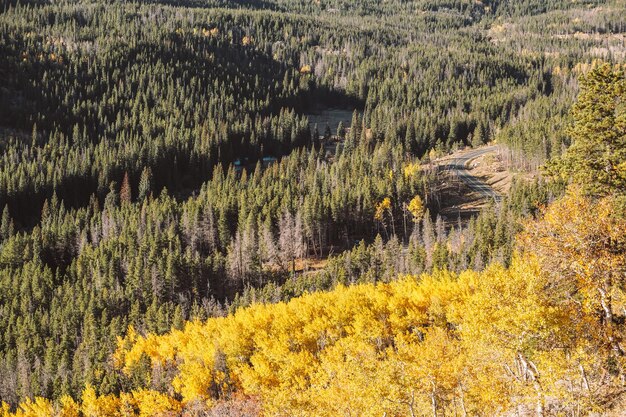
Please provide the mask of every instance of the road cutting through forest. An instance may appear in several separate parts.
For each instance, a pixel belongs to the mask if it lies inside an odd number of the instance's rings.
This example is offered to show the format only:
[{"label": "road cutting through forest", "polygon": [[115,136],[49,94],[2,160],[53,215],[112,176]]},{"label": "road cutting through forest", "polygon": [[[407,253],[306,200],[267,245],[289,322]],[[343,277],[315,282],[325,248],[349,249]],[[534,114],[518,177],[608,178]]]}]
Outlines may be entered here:
[{"label": "road cutting through forest", "polygon": [[455,176],[466,184],[471,189],[480,195],[483,199],[492,199],[496,201],[500,200],[500,195],[488,184],[478,177],[472,174],[468,169],[471,162],[477,158],[496,151],[497,147],[493,145],[482,148],[472,150],[455,155],[445,161],[441,161],[440,169],[448,171],[451,175]]}]

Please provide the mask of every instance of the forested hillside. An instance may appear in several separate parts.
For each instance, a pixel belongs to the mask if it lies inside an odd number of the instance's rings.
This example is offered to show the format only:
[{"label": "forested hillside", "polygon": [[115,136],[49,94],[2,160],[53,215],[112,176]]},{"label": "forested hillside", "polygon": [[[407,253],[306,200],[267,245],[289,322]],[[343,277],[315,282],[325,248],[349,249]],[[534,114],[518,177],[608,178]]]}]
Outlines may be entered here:
[{"label": "forested hillside", "polygon": [[[537,1],[532,0],[300,1],[179,0],[133,2],[12,0],[0,2],[0,397],[4,416],[215,415],[490,415],[533,410],[540,415],[580,415],[619,409],[623,387],[622,359],[624,248],[623,191],[626,187],[624,111],[624,63],[626,59],[626,7],[621,0]],[[511,183],[507,193],[465,208],[475,190],[446,170],[440,158],[467,147],[479,148],[496,143],[498,168]]]},{"label": "forested hillside", "polygon": [[[625,300],[621,287],[626,263],[622,254],[610,253],[625,243],[626,227],[622,212],[614,214],[615,201],[609,198],[595,203],[574,193],[552,204],[540,221],[529,225],[520,239],[521,250],[508,269],[494,264],[481,273],[465,271],[459,275],[446,272],[406,277],[392,284],[362,285],[304,296],[285,304],[252,306],[226,318],[191,323],[165,336],[138,337],[132,329],[116,356],[125,373],[149,381],[144,387],[165,387],[170,384],[181,403],[161,400],[158,405],[144,400],[139,390],[117,400],[109,398],[110,406],[118,407],[125,401],[158,411],[213,403],[239,390],[262,400],[263,408],[269,415],[460,415],[491,415],[513,408],[525,413],[532,407],[538,415],[584,414],[592,410],[608,410],[622,387],[623,355],[621,344],[624,328],[620,321],[597,314],[605,306],[620,317]],[[593,261],[607,270],[579,272],[577,267],[563,266],[570,262],[588,264]],[[591,248],[586,245],[594,239],[611,242],[606,248]],[[612,294],[609,302],[601,295],[604,290]],[[605,275],[616,280],[607,285]]]}]

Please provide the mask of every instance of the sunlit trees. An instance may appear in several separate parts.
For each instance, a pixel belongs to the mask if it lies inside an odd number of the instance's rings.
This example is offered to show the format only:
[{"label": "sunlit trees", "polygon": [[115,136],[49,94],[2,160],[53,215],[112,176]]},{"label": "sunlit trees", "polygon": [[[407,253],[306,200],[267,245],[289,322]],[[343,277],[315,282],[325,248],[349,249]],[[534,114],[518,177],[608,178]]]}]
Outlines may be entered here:
[{"label": "sunlit trees", "polygon": [[422,200],[418,194],[417,196],[413,197],[409,203],[407,208],[413,217],[413,221],[417,223],[421,221],[423,215],[424,207]]},{"label": "sunlit trees", "polygon": [[279,222],[279,236],[278,240],[279,256],[284,268],[289,268],[292,274],[295,274],[296,260],[303,257],[305,250],[305,243],[303,237],[303,227],[301,215],[298,211],[294,216],[289,210],[285,210],[281,216]]},{"label": "sunlit trees", "polygon": [[389,218],[389,222],[391,226],[391,231],[395,236],[395,227],[393,215],[393,211],[391,199],[389,197],[385,197],[383,200],[376,204],[374,215],[374,219],[378,221],[382,225],[384,230],[387,237],[389,236],[389,231],[387,228],[388,222],[386,218]]},{"label": "sunlit trees", "polygon": [[[358,318],[361,330],[372,326],[371,338],[340,335],[340,344],[323,335],[295,340],[297,322],[277,311],[247,315],[219,335],[218,347],[206,345],[216,331],[172,336],[160,356],[193,358],[150,362],[155,345],[124,375],[108,361],[117,340],[132,324],[140,334],[160,334],[183,327],[184,320],[219,317],[257,303],[285,301],[308,292],[334,289],[336,285],[395,281],[399,273],[419,273],[436,269],[482,269],[494,259],[509,266],[516,221],[560,193],[542,185],[515,187],[509,198],[466,224],[438,221],[435,176],[421,157],[450,149],[498,135],[498,143],[514,143],[524,153],[558,154],[566,139],[556,132],[575,86],[576,64],[598,48],[615,48],[614,40],[602,37],[622,27],[622,16],[608,5],[577,21],[556,13],[534,15],[530,23],[506,15],[536,9],[528,0],[507,4],[439,0],[416,2],[362,0],[324,11],[325,3],[276,0],[245,2],[242,11],[208,0],[209,7],[189,7],[176,0],[169,6],[28,1],[28,7],[11,0],[0,17],[0,207],[4,208],[0,226],[0,398],[15,408],[21,399],[49,396],[37,407],[112,413],[140,412],[134,388],[151,389],[144,411],[168,406],[168,397],[185,398],[186,411],[226,401],[233,392],[250,391],[264,397],[269,410],[308,409],[311,414],[323,412],[312,404],[308,381],[325,378],[305,366],[308,359],[325,360],[332,384],[320,400],[335,412],[338,393],[358,393],[372,377],[383,382],[367,390],[371,398],[350,397],[352,410],[407,414],[410,391],[401,383],[390,393],[397,369],[390,365],[401,330],[378,337],[379,322],[355,310],[365,298],[335,303]],[[467,410],[492,410],[495,406],[475,392],[508,398],[495,388],[485,389],[481,375],[497,375],[497,367],[481,369],[475,365],[490,355],[461,347],[459,356],[476,355],[454,385],[437,373],[435,391],[415,390],[415,404],[446,413],[465,397]],[[349,106],[353,124],[339,127],[336,145],[313,149],[306,114],[318,105]],[[460,330],[439,323],[434,331],[428,325],[405,344],[412,349],[429,349],[429,357],[451,357],[438,351],[459,353]],[[516,33],[499,43],[496,33],[505,27],[531,31],[533,36]],[[541,6],[549,10],[580,7],[579,3],[552,0]],[[307,271],[306,257],[324,258],[320,272]],[[594,33],[582,43],[562,36],[579,30]],[[582,353],[577,356],[586,374],[595,362]],[[256,340],[249,322],[270,328]],[[545,382],[546,373],[536,355],[529,357]],[[341,355],[348,355],[357,370],[342,369]],[[320,125],[329,140],[335,125],[334,121]],[[398,366],[420,359],[408,356],[396,357]],[[406,209],[417,195],[424,209]],[[84,405],[81,399],[86,384],[94,388]],[[488,30],[495,15],[508,22]],[[172,354],[175,345],[189,345],[186,353]],[[375,220],[376,205],[387,200],[381,216]],[[377,396],[389,397],[384,406],[372,405]],[[388,300],[384,291],[375,293],[378,305]],[[429,365],[421,362],[414,374],[423,375]],[[537,26],[548,28],[545,36],[537,36]],[[590,374],[591,389],[601,381]],[[403,219],[404,236],[395,232]],[[340,317],[320,307],[316,312]],[[266,165],[262,157],[277,157]]]},{"label": "sunlit trees", "polygon": [[623,68],[602,62],[580,78],[581,90],[572,109],[573,126],[568,130],[573,142],[560,163],[560,169],[563,175],[581,185],[586,192],[595,195],[604,195],[625,192],[626,184],[626,81]]},{"label": "sunlit trees", "polygon": [[[624,275],[624,217],[614,211],[611,198],[596,202],[572,192],[549,207],[538,221],[528,223],[519,243],[521,251],[508,269],[495,264],[482,273],[465,272],[457,276],[444,271],[416,280],[410,276],[394,283],[340,288],[328,293],[308,295],[285,304],[251,307],[225,319],[189,324],[186,330],[162,337],[139,338],[131,349],[120,344],[120,354],[129,370],[136,359],[145,353],[155,361],[180,362],[174,386],[184,390],[187,401],[197,398],[220,398],[211,387],[226,374],[230,387],[261,397],[268,415],[298,414],[303,416],[348,414],[367,415],[436,415],[452,413],[471,415],[478,412],[493,415],[508,409],[531,410],[536,416],[548,415],[556,408],[583,413],[606,406],[603,399],[620,386],[623,366],[622,280]],[[216,373],[216,354],[206,346],[213,346],[224,356],[221,374]],[[203,387],[196,385],[207,377]]]},{"label": "sunlit trees", "polygon": [[[566,197],[549,206],[540,222],[530,223],[521,238],[522,247],[536,257],[540,267],[539,273],[546,277],[546,291],[564,308],[569,308],[572,319],[570,331],[574,332],[579,343],[577,347],[588,359],[593,358],[593,366],[581,358],[580,367],[581,377],[585,377],[584,386],[595,383],[598,390],[603,383],[592,378],[623,380],[626,364],[624,339],[626,335],[624,325],[626,302],[624,287],[626,283],[626,218],[614,196],[595,201],[581,195],[580,189],[572,189]],[[605,395],[606,392],[596,391],[596,395]]]},{"label": "sunlit trees", "polygon": [[[618,395],[623,376],[623,288],[626,223],[622,213],[615,211],[613,197],[595,201],[574,190],[548,207],[536,221],[529,222],[520,239],[519,251],[508,268],[495,263],[482,272],[467,271],[460,274],[443,271],[418,277],[406,276],[394,282],[337,287],[333,291],[308,294],[285,303],[252,305],[229,316],[187,323],[183,330],[174,330],[164,335],[140,335],[131,327],[125,339],[119,339],[114,362],[127,378],[148,381],[159,373],[161,392],[138,386],[117,396],[98,395],[90,385],[85,388],[78,406],[67,398],[61,405],[70,416],[79,406],[84,416],[124,415],[130,410],[143,415],[209,408],[237,393],[260,399],[265,415],[333,416],[338,415],[386,416],[495,415],[512,410],[545,417],[558,410],[579,415],[610,409],[608,398]],[[58,406],[42,400],[22,405],[23,416]]]}]

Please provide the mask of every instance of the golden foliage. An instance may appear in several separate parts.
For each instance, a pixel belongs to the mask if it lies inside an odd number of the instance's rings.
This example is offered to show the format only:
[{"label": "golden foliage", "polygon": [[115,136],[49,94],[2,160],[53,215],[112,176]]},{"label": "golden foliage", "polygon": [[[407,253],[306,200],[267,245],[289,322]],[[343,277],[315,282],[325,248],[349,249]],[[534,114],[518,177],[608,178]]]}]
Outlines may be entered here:
[{"label": "golden foliage", "polygon": [[412,162],[414,163],[409,163],[405,166],[403,170],[404,176],[405,178],[409,178],[416,177],[419,172],[421,171],[421,167],[419,163],[420,162]]},{"label": "golden foliage", "polygon": [[132,400],[136,405],[139,410],[139,417],[149,417],[157,415],[164,415],[171,414],[176,415],[180,413],[181,407],[177,401],[167,395],[151,390],[140,390],[132,393]]},{"label": "golden foliage", "polygon": [[391,201],[389,197],[385,197],[381,202],[377,204],[375,210],[374,219],[377,220],[382,221],[384,216],[385,211],[387,211],[391,209]]},{"label": "golden foliage", "polygon": [[20,404],[19,408],[15,414],[16,417],[49,417],[54,415],[54,408],[52,404],[49,400],[43,398],[37,397],[33,402],[29,399],[24,402]]},{"label": "golden foliage", "polygon": [[[78,408],[84,417],[134,415],[141,416],[176,414],[200,405],[208,408],[235,393],[261,399],[265,416],[325,416],[350,415],[367,416],[498,415],[514,410],[544,414],[544,410],[558,408],[565,415],[582,415],[605,410],[610,389],[619,389],[623,375],[624,301],[626,222],[610,198],[594,202],[573,191],[546,209],[541,219],[528,224],[520,240],[520,251],[508,269],[494,264],[481,273],[471,271],[455,274],[443,271],[431,275],[401,277],[397,282],[339,287],[330,292],[305,295],[285,303],[252,306],[227,317],[187,323],[184,329],[160,336],[152,335],[140,336],[130,327],[127,338],[119,340],[114,362],[130,375],[146,357],[155,368],[173,371],[166,392],[139,390],[115,396],[98,396],[90,386],[84,390],[80,406],[67,397],[60,403],[65,417],[78,415]],[[23,404],[14,415],[3,407],[3,416],[48,416],[56,410],[49,401],[38,399]],[[381,213],[392,205],[388,197],[377,206]]]},{"label": "golden foliage", "polygon": [[408,204],[407,208],[412,215],[415,222],[420,222],[423,216],[424,206],[422,201],[419,195],[416,195]]},{"label": "golden foliage", "polygon": [[67,395],[65,395],[60,398],[59,403],[60,408],[58,413],[59,417],[80,417],[80,406],[74,399]]},{"label": "golden foliage", "polygon": [[[442,272],[418,278],[408,276],[394,283],[338,288],[330,293],[308,295],[285,304],[254,306],[227,318],[188,324],[184,331],[165,336],[140,338],[126,358],[147,354],[153,360],[180,363],[174,386],[188,402],[195,398],[210,399],[210,386],[227,381],[231,389],[262,397],[267,415],[329,416],[350,414],[367,416],[446,413],[493,414],[516,407],[544,410],[556,397],[564,409],[593,410],[599,408],[607,370],[622,362],[609,357],[613,342],[623,339],[616,323],[598,332],[603,309],[602,289],[608,275],[615,286],[604,289],[610,294],[614,316],[623,306],[622,286],[626,224],[614,211],[615,203],[608,199],[593,203],[574,192],[547,209],[542,220],[530,223],[521,239],[521,251],[509,269],[494,265],[482,273],[466,272],[458,275]],[[391,204],[390,198],[376,205],[381,217]],[[607,345],[604,359],[593,351]],[[224,357],[218,373],[216,357]],[[613,371],[617,385],[620,372]],[[561,285],[559,280],[569,280],[569,285]]]},{"label": "golden foliage", "polygon": [[121,404],[121,399],[111,395],[98,397],[94,389],[91,385],[88,385],[83,392],[81,400],[82,404],[81,409],[82,414],[86,417],[107,417],[120,416]]},{"label": "golden foliage", "polygon": [[[133,361],[145,354],[158,364],[166,361],[180,363],[173,385],[186,402],[210,400],[211,387],[224,382],[224,371],[228,372],[230,384],[248,394],[261,396],[268,416],[290,414],[324,416],[352,413],[358,415],[404,415],[411,409],[415,411],[434,407],[439,410],[458,410],[460,394],[481,405],[468,404],[463,406],[477,409],[496,409],[504,397],[493,396],[482,402],[481,385],[474,388],[472,376],[460,340],[461,333],[450,329],[448,309],[461,294],[471,288],[468,282],[479,282],[474,273],[467,273],[459,277],[443,272],[433,276],[423,276],[419,282],[413,276],[388,284],[341,287],[327,294],[314,294],[297,299],[287,304],[261,305],[242,310],[229,318],[189,323],[183,331],[175,331],[165,336],[139,338],[130,350],[120,354],[125,360],[126,369],[132,369]],[[225,357],[220,371],[217,363],[218,352]],[[493,385],[493,379],[486,378],[485,384]]]},{"label": "golden foliage", "polygon": [[[607,197],[597,201],[581,195],[580,189],[570,189],[566,196],[550,205],[545,211],[540,221],[529,223],[519,240],[522,249],[533,255],[540,267],[537,274],[543,276],[549,297],[557,302],[560,309],[575,319],[570,321],[568,330],[577,336],[576,354],[580,357],[581,364],[586,361],[589,368],[596,369],[605,381],[612,377],[617,384],[623,378],[626,365],[624,341],[626,337],[624,322],[626,311],[626,218],[616,197]],[[612,369],[610,375],[605,375],[606,369]],[[604,384],[607,389],[612,384]]]}]

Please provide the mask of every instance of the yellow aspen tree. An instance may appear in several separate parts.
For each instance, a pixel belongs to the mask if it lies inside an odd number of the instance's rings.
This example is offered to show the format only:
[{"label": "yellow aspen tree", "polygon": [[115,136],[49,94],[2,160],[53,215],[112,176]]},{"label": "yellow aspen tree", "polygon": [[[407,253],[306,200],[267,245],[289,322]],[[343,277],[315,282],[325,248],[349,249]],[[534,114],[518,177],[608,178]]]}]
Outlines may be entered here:
[{"label": "yellow aspen tree", "polygon": [[133,391],[132,397],[139,410],[139,417],[150,417],[158,415],[177,414],[181,412],[181,406],[179,402],[172,398],[156,391],[142,389],[144,390]]},{"label": "yellow aspen tree", "polygon": [[36,397],[33,401],[29,399],[19,405],[19,407],[15,415],[17,417],[52,417],[55,415],[55,411],[52,402],[46,399],[40,397]]},{"label": "yellow aspen tree", "polygon": [[59,402],[59,406],[58,417],[80,417],[80,406],[73,398],[68,395],[65,395],[60,398]]},{"label": "yellow aspen tree", "polygon": [[[569,189],[566,196],[550,205],[544,212],[540,220],[528,224],[520,239],[521,248],[536,258],[541,273],[549,283],[545,289],[549,296],[558,302],[561,309],[567,308],[571,311],[568,326],[571,343],[578,352],[582,385],[588,386],[592,378],[591,368],[584,369],[585,358],[602,359],[595,374],[598,382],[605,379],[606,372],[620,382],[624,378],[626,363],[624,339],[626,335],[626,295],[624,291],[626,283],[626,220],[615,197],[608,197],[595,201],[582,195],[578,189]],[[605,380],[602,384],[605,392],[610,386]],[[600,398],[596,392],[595,397]]]},{"label": "yellow aspen tree", "polygon": [[417,195],[408,203],[408,209],[413,217],[413,221],[416,223],[420,222],[423,216],[424,208],[423,202],[419,195]]}]

